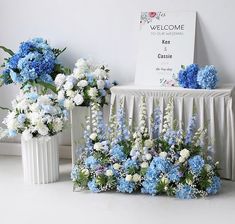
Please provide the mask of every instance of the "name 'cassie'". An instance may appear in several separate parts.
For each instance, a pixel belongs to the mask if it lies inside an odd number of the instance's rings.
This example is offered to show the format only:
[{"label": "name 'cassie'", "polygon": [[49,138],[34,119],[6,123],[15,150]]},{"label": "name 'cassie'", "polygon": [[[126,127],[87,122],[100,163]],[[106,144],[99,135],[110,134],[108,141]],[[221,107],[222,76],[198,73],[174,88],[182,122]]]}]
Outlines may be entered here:
[{"label": "name 'cassie'", "polygon": [[176,30],[184,30],[184,24],[179,24],[181,25],[150,25],[150,29],[153,30],[171,30],[169,31]]}]

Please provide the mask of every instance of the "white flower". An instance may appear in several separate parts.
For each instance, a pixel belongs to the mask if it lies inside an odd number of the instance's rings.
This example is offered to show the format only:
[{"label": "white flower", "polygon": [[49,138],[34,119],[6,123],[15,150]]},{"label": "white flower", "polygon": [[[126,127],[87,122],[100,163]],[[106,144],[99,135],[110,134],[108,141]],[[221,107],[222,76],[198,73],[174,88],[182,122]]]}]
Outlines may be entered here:
[{"label": "white flower", "polygon": [[97,79],[103,79],[107,77],[107,73],[102,69],[98,68],[94,71],[93,75],[94,74]]},{"label": "white flower", "polygon": [[40,110],[40,107],[38,103],[34,103],[30,105],[30,110],[33,112],[37,112],[37,114]]},{"label": "white flower", "polygon": [[211,165],[207,164],[205,164],[205,168],[207,172],[210,172],[212,169]]},{"label": "white flower", "polygon": [[136,182],[140,182],[141,180],[141,176],[139,174],[135,173],[133,176],[133,181]]},{"label": "white flower", "polygon": [[74,100],[75,104],[77,105],[81,105],[84,101],[83,96],[82,95],[78,93],[77,95],[76,93],[76,95],[73,100]]},{"label": "white flower", "polygon": [[189,150],[187,150],[186,148],[180,151],[180,156],[186,159],[190,156],[190,154]]},{"label": "white flower", "polygon": [[43,136],[49,135],[48,134],[49,130],[48,127],[41,122],[39,122],[36,126],[36,128],[39,134]]},{"label": "white flower", "polygon": [[88,95],[92,98],[96,98],[98,93],[98,91],[96,87],[92,88],[91,87],[88,91]]},{"label": "white flower", "polygon": [[63,122],[60,118],[56,118],[53,122],[53,130],[54,128],[55,132],[58,132],[62,131],[63,127]]},{"label": "white flower", "polygon": [[66,93],[67,96],[73,98],[75,96],[75,92],[72,90],[67,90]]},{"label": "white flower", "polygon": [[218,166],[219,165],[219,161],[218,160],[215,164],[215,166]]},{"label": "white flower", "polygon": [[144,146],[148,148],[154,147],[153,146],[153,141],[151,139],[147,139],[146,141],[145,139]]},{"label": "white flower", "polygon": [[161,179],[161,182],[166,184],[170,184],[168,183],[170,182],[168,178],[163,176]]},{"label": "white flower", "polygon": [[74,105],[73,100],[67,99],[65,99],[64,104],[65,108],[69,110],[72,110],[74,108],[75,104]]},{"label": "white flower", "polygon": [[130,174],[126,175],[125,180],[129,182],[130,181],[132,180],[132,175],[128,175]]},{"label": "white flower", "polygon": [[185,157],[180,157],[179,159],[179,163],[181,163],[185,162]]},{"label": "white flower", "polygon": [[50,105],[52,103],[50,98],[49,95],[43,95],[39,96],[39,97],[37,101],[39,105],[43,104],[44,105]]},{"label": "white flower", "polygon": [[165,158],[167,157],[167,152],[162,151],[164,152],[159,153],[159,156]]},{"label": "white flower", "polygon": [[149,164],[148,166],[148,162],[142,162],[141,164],[141,168],[148,168]]},{"label": "white flower", "polygon": [[79,58],[75,64],[75,66],[79,69],[84,69],[88,68],[88,65],[86,60],[82,58],[80,58],[80,60]]},{"label": "white flower", "polygon": [[151,160],[152,159],[152,155],[149,153],[148,152],[145,156],[146,160]]},{"label": "white flower", "polygon": [[104,89],[105,83],[103,80],[97,80],[97,85],[98,89]]},{"label": "white flower", "polygon": [[8,129],[12,130],[16,130],[19,125],[18,121],[14,118],[12,119],[7,118],[4,122],[7,126]]},{"label": "white flower", "polygon": [[65,98],[65,91],[61,90],[58,92],[58,97],[57,95],[58,100],[64,100]]},{"label": "white flower", "polygon": [[113,176],[113,172],[110,168],[109,170],[107,170],[105,174],[107,175],[105,176],[111,177],[109,176]]},{"label": "white flower", "polygon": [[115,170],[119,170],[121,166],[120,164],[116,163],[113,165],[113,167]]},{"label": "white flower", "polygon": [[94,148],[96,151],[100,151],[103,147],[103,145],[99,142],[98,142],[94,144]]},{"label": "white flower", "polygon": [[84,168],[86,169],[84,169],[81,171],[85,176],[89,176],[90,173],[88,169]]},{"label": "white flower", "polygon": [[75,68],[73,71],[73,77],[75,77],[75,78],[80,80],[81,79],[85,78],[85,73],[84,75],[85,70],[83,70]]},{"label": "white flower", "polygon": [[28,117],[32,124],[34,125],[38,123],[40,121],[41,121],[42,118],[41,117],[39,113],[37,112],[31,112],[33,113],[28,113]]},{"label": "white flower", "polygon": [[97,138],[97,134],[96,133],[92,133],[90,136],[90,139],[95,140]]},{"label": "white flower", "polygon": [[77,85],[79,87],[86,87],[88,84],[87,80],[82,80],[78,82]]},{"label": "white flower", "polygon": [[64,89],[67,90],[71,90],[74,86],[73,82],[69,81],[66,81],[65,85],[64,83]]},{"label": "white flower", "polygon": [[187,177],[186,182],[188,185],[192,185],[193,183],[191,179],[188,178]]},{"label": "white flower", "polygon": [[66,76],[63,74],[58,74],[56,77],[54,83],[55,81],[55,85],[58,87],[61,87],[65,81],[66,80]]},{"label": "white flower", "polygon": [[25,141],[30,141],[28,140],[32,139],[33,136],[29,129],[27,129],[23,131],[22,136],[23,137]]}]

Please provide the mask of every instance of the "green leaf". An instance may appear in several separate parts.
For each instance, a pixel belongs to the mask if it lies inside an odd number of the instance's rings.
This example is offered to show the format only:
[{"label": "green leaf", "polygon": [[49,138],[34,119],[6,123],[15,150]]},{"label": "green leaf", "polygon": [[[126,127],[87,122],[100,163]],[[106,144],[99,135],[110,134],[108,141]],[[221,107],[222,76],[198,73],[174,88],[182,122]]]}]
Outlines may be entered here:
[{"label": "green leaf", "polygon": [[4,110],[11,111],[11,109],[5,107],[1,107],[0,105],[0,109]]},{"label": "green leaf", "polygon": [[46,88],[47,89],[49,89],[53,92],[57,94],[57,91],[55,86],[49,83],[46,83],[41,81],[37,81],[38,84]]},{"label": "green leaf", "polygon": [[12,56],[14,55],[14,52],[11,50],[3,46],[0,46],[0,50],[1,49],[5,52]]},{"label": "green leaf", "polygon": [[185,69],[186,68],[185,65],[181,65],[181,69]]}]

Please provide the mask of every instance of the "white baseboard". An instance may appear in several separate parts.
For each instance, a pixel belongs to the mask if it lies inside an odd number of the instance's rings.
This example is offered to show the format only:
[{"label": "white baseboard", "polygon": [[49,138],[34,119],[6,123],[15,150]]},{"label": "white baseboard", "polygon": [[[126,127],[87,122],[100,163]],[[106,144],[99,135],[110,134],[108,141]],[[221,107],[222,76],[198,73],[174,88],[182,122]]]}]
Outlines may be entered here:
[{"label": "white baseboard", "polygon": [[[19,143],[9,143],[1,142],[0,145],[0,155],[10,155],[21,156],[21,144]],[[71,146],[67,146],[61,145],[59,147],[59,152],[60,158],[72,159],[71,158]]]}]

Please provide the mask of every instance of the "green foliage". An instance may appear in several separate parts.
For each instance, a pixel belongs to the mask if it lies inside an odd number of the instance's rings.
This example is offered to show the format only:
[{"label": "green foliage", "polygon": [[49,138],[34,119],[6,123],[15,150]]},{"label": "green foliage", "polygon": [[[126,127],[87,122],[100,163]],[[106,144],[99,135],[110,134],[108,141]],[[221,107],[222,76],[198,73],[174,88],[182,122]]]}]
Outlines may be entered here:
[{"label": "green foliage", "polygon": [[130,154],[132,147],[132,142],[130,141],[121,141],[120,144],[123,148],[123,152],[126,153],[124,154],[128,156]]},{"label": "green foliage", "polygon": [[109,163],[109,155],[101,151],[95,151],[94,154],[94,158],[98,160],[99,161],[101,165],[105,165],[105,164]]},{"label": "green foliage", "polygon": [[14,55],[14,52],[11,50],[3,46],[0,46],[0,50],[1,49],[5,52],[12,56]]},{"label": "green foliage", "polygon": [[65,46],[65,48],[61,50],[62,49],[54,48],[52,50],[56,58],[66,50],[67,49]]},{"label": "green foliage", "polygon": [[156,188],[158,193],[160,194],[165,192],[165,187],[166,189],[167,185],[165,182],[161,181],[157,184]]},{"label": "green foliage", "polygon": [[79,172],[79,176],[77,180],[76,179],[76,184],[80,187],[86,188],[89,180],[89,176],[88,176],[84,173],[81,171]]},{"label": "green foliage", "polygon": [[108,180],[107,176],[105,174],[101,174],[98,176],[97,177],[96,181],[97,185],[98,185],[102,187],[106,185]]}]

